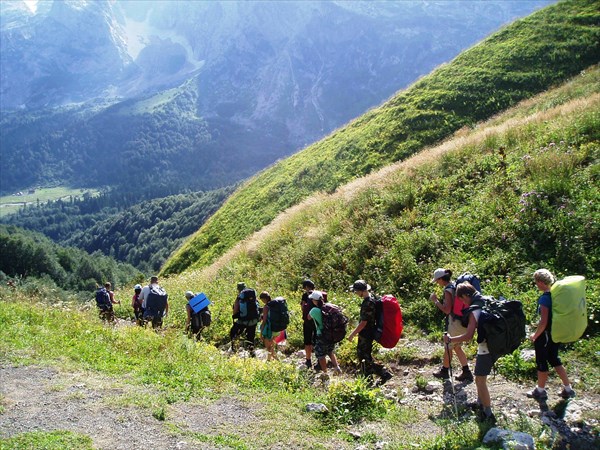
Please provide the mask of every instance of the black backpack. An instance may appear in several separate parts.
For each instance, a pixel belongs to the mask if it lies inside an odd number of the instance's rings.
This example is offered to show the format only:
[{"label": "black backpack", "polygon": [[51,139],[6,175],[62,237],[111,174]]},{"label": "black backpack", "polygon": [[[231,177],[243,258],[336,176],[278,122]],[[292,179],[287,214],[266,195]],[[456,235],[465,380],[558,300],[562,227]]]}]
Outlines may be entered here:
[{"label": "black backpack", "polygon": [[97,290],[95,294],[96,299],[97,307],[103,309],[109,309],[113,306],[110,300],[110,296],[107,290],[103,287]]},{"label": "black backpack", "polygon": [[158,286],[149,286],[150,290],[148,295],[145,300],[146,304],[146,308],[144,312],[144,317],[162,317],[168,301],[168,295],[162,287]]},{"label": "black backpack", "polygon": [[487,341],[488,348],[491,353],[498,357],[510,354],[520,346],[526,336],[526,320],[521,302],[517,300],[507,300],[503,298],[497,299],[488,296],[484,297],[482,295],[483,305],[479,304],[472,305],[464,310],[464,316],[468,317],[470,312],[481,309],[482,311],[478,321],[478,334],[477,343]]},{"label": "black backpack", "polygon": [[348,318],[343,313],[340,307],[330,303],[324,303],[321,309],[323,320],[322,338],[325,342],[332,343],[337,343],[342,341],[346,335],[347,330]]},{"label": "black backpack", "polygon": [[259,316],[259,305],[256,296],[256,290],[248,288],[241,291],[238,297],[239,299],[239,305],[240,309],[239,320],[247,322],[258,322]]},{"label": "black backpack", "polygon": [[196,313],[191,314],[191,320],[190,327],[193,333],[196,334],[202,329],[209,326],[212,322],[212,318],[211,313],[207,307]]},{"label": "black backpack", "polygon": [[287,304],[286,300],[282,297],[278,297],[266,303],[269,309],[269,317],[268,317],[272,332],[279,332],[285,330],[289,324],[289,313]]}]

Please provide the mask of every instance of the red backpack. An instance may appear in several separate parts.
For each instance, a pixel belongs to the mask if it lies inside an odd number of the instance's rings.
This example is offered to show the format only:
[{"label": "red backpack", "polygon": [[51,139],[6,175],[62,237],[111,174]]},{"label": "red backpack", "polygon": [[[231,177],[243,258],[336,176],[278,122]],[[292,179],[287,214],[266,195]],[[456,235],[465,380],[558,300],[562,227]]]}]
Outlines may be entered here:
[{"label": "red backpack", "polygon": [[397,344],[401,336],[403,329],[403,323],[401,310],[397,300],[393,295],[385,295],[376,301],[377,321],[375,335],[375,340],[381,344],[384,348],[394,348]]}]

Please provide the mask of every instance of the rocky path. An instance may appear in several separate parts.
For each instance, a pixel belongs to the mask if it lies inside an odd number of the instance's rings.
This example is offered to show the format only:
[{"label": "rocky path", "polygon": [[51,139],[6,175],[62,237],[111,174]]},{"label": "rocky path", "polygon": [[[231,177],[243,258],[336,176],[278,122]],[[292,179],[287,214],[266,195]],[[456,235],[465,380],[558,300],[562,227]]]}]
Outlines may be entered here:
[{"label": "rocky path", "polygon": [[[261,423],[261,415],[256,404],[245,404],[237,399],[225,397],[211,403],[186,402],[168,405],[168,422],[158,420],[150,409],[135,406],[135,399],[152,393],[145,388],[135,387],[124,380],[114,380],[102,375],[86,373],[65,373],[54,369],[32,366],[16,367],[0,364],[0,402],[5,410],[0,416],[0,439],[31,431],[67,430],[92,437],[95,448],[108,450],[148,448],[157,449],[196,449],[227,448],[226,444],[215,446],[208,441],[200,443],[191,434],[209,436],[234,433],[249,422]],[[525,397],[525,392],[532,387],[513,383],[498,375],[489,379],[494,411],[500,423],[516,423],[524,416],[532,418],[534,422],[547,425],[558,448],[583,449],[598,448],[600,423],[600,396],[582,392],[574,399],[563,401],[556,395],[557,385],[551,386],[548,402],[539,403]],[[425,358],[406,365],[390,365],[395,375],[382,389],[385,395],[403,405],[414,407],[424,419],[412,425],[409,431],[432,435],[442,432],[433,419],[455,415],[454,402],[455,398],[461,416],[465,414],[464,405],[476,400],[475,383],[445,383],[430,381],[426,389],[416,389],[418,377],[432,380],[431,373],[436,367]],[[419,355],[432,354],[437,346],[426,341],[409,342],[403,345],[417,346]],[[358,435],[367,432],[382,434],[382,429],[373,429],[373,424],[366,423],[353,426],[348,432]],[[290,362],[303,360],[296,355],[291,355]],[[255,446],[260,449],[260,442],[254,442]]]}]

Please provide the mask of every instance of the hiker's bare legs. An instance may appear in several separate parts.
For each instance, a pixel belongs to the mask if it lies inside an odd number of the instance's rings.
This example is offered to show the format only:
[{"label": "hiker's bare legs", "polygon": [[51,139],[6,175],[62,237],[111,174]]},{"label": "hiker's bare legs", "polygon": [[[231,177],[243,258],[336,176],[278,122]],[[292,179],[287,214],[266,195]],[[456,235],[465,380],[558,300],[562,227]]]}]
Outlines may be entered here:
[{"label": "hiker's bare legs", "polygon": [[477,390],[478,397],[481,404],[484,408],[491,408],[491,400],[487,383],[487,376],[479,376],[475,375],[475,382]]},{"label": "hiker's bare legs", "polygon": [[458,345],[454,347],[454,352],[455,352],[462,367],[463,367],[468,365],[468,361],[467,357],[462,348],[462,347]]},{"label": "hiker's bare legs", "polygon": [[325,373],[327,373],[327,368],[326,357],[323,357],[318,359],[318,362],[322,372]]},{"label": "hiker's bare legs", "polygon": [[[538,381],[537,382],[537,386],[542,389],[544,389],[545,388],[549,373],[548,372],[544,372],[538,371],[537,373],[537,377]],[[558,374],[558,369],[557,372]]]},{"label": "hiker's bare legs", "polygon": [[564,386],[571,384],[568,377],[565,369],[563,365],[559,365],[561,366],[557,366],[554,368],[559,376]]},{"label": "hiker's bare legs", "polygon": [[310,360],[312,355],[313,349],[313,345],[305,345],[305,349],[306,359],[309,360]]}]

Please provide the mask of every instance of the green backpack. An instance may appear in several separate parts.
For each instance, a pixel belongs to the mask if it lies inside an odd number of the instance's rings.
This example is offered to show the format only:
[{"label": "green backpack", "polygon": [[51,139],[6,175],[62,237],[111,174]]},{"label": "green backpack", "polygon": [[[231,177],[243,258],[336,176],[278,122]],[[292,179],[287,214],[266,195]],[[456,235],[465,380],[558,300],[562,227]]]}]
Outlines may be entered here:
[{"label": "green backpack", "polygon": [[587,314],[585,294],[585,278],[582,276],[569,276],[561,280],[557,281],[551,286],[552,309],[552,315],[551,334],[553,342],[562,343],[567,343],[574,342],[581,338],[587,327]]}]

